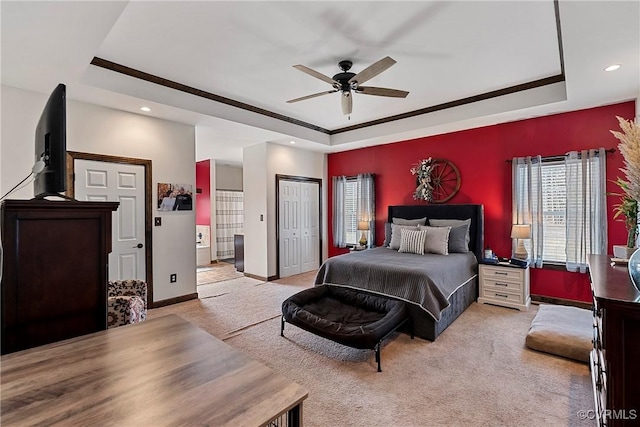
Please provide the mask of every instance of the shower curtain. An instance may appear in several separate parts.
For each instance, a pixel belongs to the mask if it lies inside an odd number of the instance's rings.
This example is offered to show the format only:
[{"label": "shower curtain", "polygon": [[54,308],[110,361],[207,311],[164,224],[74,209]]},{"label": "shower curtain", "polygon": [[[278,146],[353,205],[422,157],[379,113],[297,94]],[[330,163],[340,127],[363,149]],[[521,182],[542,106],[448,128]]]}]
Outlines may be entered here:
[{"label": "shower curtain", "polygon": [[216,217],[216,245],[217,259],[221,260],[224,259],[234,258],[234,234],[242,234],[244,225],[243,195],[243,191],[225,190],[216,190],[216,203],[215,207]]}]

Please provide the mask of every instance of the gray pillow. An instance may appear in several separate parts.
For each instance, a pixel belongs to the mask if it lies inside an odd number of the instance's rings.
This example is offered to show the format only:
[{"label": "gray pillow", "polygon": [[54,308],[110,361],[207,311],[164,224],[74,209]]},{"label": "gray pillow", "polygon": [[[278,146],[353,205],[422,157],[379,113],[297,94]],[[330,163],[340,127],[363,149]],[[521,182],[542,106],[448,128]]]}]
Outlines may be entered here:
[{"label": "gray pillow", "polygon": [[392,223],[386,222],[385,223],[385,238],[383,243],[383,247],[385,247],[389,246],[391,240],[392,230]]},{"label": "gray pillow", "polygon": [[391,239],[389,245],[390,249],[398,250],[400,246],[401,240],[401,234],[400,230],[404,228],[405,229],[410,229],[417,230],[418,228],[417,226],[392,224],[391,226],[392,228]]},{"label": "gray pillow", "polygon": [[470,237],[469,232],[471,221],[471,219],[462,220],[450,219],[430,219],[429,222],[430,226],[438,227],[447,226],[451,227],[449,238],[449,245],[448,249],[450,253],[464,253],[469,252],[469,247]]},{"label": "gray pillow", "polygon": [[426,231],[425,244],[424,252],[444,255],[448,255],[448,244],[451,227],[440,227],[418,226],[419,230]]},{"label": "gray pillow", "polygon": [[408,219],[392,217],[392,222],[393,224],[404,225],[411,225],[415,226],[420,225],[426,225],[427,218],[425,217],[418,219]]}]

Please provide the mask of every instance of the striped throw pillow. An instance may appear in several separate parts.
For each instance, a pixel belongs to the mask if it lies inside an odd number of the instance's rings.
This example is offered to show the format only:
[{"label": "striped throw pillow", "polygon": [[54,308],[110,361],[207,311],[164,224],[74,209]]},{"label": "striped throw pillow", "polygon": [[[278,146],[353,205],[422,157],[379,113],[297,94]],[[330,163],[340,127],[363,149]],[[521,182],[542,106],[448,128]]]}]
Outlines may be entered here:
[{"label": "striped throw pillow", "polygon": [[422,255],[424,254],[425,246],[425,240],[427,233],[426,231],[415,230],[411,229],[401,229],[401,239],[400,246],[398,252],[405,253],[412,253]]}]

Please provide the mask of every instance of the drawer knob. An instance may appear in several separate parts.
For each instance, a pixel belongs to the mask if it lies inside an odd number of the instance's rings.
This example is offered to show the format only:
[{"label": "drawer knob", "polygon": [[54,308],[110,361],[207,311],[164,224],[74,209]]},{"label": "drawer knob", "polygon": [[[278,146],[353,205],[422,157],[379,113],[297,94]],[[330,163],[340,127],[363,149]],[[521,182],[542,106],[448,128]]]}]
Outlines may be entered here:
[{"label": "drawer knob", "polygon": [[503,275],[505,276],[509,274],[506,272],[495,271],[494,274],[499,275]]},{"label": "drawer knob", "polygon": [[499,297],[508,298],[508,295],[502,294],[500,294],[496,293],[495,296]]},{"label": "drawer knob", "polygon": [[495,285],[499,286],[503,286],[507,287],[509,285],[506,283],[495,282]]}]

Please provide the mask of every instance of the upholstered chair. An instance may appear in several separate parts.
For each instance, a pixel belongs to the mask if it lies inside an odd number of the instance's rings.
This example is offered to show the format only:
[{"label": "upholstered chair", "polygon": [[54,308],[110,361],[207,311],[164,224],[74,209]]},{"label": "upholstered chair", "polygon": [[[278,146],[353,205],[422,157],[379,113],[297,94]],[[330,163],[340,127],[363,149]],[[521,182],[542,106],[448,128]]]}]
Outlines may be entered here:
[{"label": "upholstered chair", "polygon": [[108,281],[108,296],[107,327],[111,328],[128,324],[140,322],[146,320],[147,298],[147,283],[141,280]]}]

